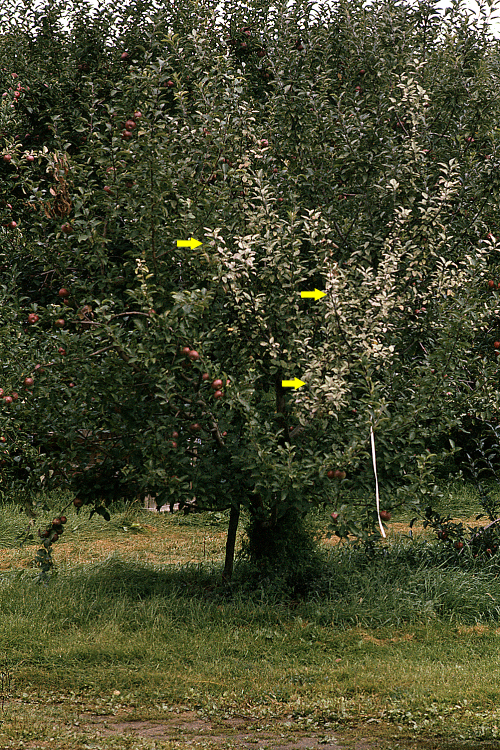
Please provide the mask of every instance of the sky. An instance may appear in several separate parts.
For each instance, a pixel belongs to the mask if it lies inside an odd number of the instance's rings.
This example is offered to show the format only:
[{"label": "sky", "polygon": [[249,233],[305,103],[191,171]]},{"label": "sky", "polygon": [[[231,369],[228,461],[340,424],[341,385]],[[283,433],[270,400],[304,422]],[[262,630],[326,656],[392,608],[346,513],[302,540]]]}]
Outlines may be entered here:
[{"label": "sky", "polygon": [[[492,19],[491,32],[494,38],[500,38],[500,0],[483,0],[483,7],[487,9],[489,5],[496,5],[496,8],[490,9],[491,19]],[[473,16],[479,17],[479,6],[477,0],[462,0],[462,5],[466,7]],[[441,0],[437,4],[437,8],[442,11],[451,4],[450,0]],[[314,10],[317,10],[329,0],[324,0],[324,2],[316,4],[312,6]],[[98,0],[85,0],[91,5],[97,8]],[[222,15],[221,7],[225,6],[222,0],[216,7],[219,13]],[[170,0],[156,0],[155,4],[161,6],[162,2],[170,3]],[[419,0],[407,0],[411,4],[419,3]],[[40,0],[40,6],[45,6],[46,0]],[[128,0],[124,0],[123,4],[125,7],[128,3]],[[366,0],[367,5],[371,4],[372,0]],[[201,0],[201,2],[211,2],[211,0]],[[107,0],[103,0],[104,5]]]},{"label": "sky", "polygon": [[[500,0],[482,0],[485,7],[492,3],[496,3],[498,10],[494,8],[491,12],[493,17],[493,21],[491,29],[492,33],[495,38],[500,38]],[[479,16],[478,9],[478,3],[474,0],[463,0],[463,3],[472,14]],[[438,9],[442,10],[451,5],[450,0],[441,0],[437,5]],[[97,6],[97,0],[87,0],[92,5]],[[219,10],[225,4],[222,2],[217,7]],[[317,10],[320,5],[317,5],[312,7]],[[366,4],[370,4],[371,0],[367,0]],[[127,5],[127,0],[123,3]],[[418,2],[418,0],[413,0],[413,2]],[[161,0],[157,4],[161,4]]]}]

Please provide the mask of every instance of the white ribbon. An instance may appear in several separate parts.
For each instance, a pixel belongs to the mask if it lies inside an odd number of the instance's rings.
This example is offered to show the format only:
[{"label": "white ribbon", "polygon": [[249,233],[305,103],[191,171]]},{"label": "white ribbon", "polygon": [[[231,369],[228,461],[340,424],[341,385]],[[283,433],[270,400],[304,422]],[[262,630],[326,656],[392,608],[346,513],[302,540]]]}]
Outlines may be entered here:
[{"label": "white ribbon", "polygon": [[380,506],[379,493],[377,473],[376,463],[375,444],[374,438],[373,425],[370,426],[371,437],[372,457],[375,480],[376,498],[376,503],[378,519],[380,530],[383,537],[386,538],[386,534],[381,520],[380,513]]}]

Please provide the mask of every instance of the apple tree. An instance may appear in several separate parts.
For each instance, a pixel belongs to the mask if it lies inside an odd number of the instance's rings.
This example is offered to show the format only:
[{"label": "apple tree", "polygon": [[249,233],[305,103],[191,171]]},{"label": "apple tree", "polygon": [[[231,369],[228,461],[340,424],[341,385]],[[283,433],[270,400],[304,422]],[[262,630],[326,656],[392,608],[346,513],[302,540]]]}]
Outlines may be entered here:
[{"label": "apple tree", "polygon": [[[153,495],[158,505],[195,500],[201,508],[230,508],[225,577],[231,576],[240,509],[248,511],[246,552],[256,561],[293,569],[315,550],[303,524],[310,507],[331,505],[337,512],[331,529],[343,538],[376,539],[391,508],[410,503],[417,512],[440,494],[435,473],[455,448],[446,437],[471,412],[488,418],[498,407],[496,353],[490,338],[498,320],[498,291],[487,284],[496,271],[498,208],[498,94],[494,77],[499,69],[485,23],[471,23],[456,3],[444,18],[431,2],[416,9],[385,2],[324,5],[322,21],[300,2],[274,16],[267,2],[250,3],[248,9],[228,0],[222,20],[206,7],[187,3],[156,11],[111,4],[91,18],[83,8],[68,14],[64,28],[61,9],[52,2],[42,22],[19,7],[24,25],[4,22],[0,48],[2,78],[0,191],[2,290],[2,490],[22,489],[29,513],[36,488],[64,486],[74,491],[76,505],[108,517],[114,499]],[[57,523],[43,543],[46,567],[62,526]],[[377,513],[376,480],[384,515]]]}]

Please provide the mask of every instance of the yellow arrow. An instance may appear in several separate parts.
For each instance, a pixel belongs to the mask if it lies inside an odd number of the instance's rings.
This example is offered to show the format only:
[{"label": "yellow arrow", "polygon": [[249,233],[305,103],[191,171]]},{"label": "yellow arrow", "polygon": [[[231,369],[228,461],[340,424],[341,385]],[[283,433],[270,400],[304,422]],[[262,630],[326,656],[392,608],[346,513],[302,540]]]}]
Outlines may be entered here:
[{"label": "yellow arrow", "polygon": [[292,387],[296,389],[304,385],[305,385],[305,383],[297,378],[293,379],[295,380],[283,380],[281,381],[282,385],[282,387]]},{"label": "yellow arrow", "polygon": [[177,247],[188,247],[193,250],[194,249],[202,244],[203,243],[193,238],[191,238],[187,241],[183,240],[177,240]]},{"label": "yellow arrow", "polygon": [[327,294],[316,289],[312,292],[301,292],[301,298],[313,298],[317,301],[318,300],[324,296]]}]

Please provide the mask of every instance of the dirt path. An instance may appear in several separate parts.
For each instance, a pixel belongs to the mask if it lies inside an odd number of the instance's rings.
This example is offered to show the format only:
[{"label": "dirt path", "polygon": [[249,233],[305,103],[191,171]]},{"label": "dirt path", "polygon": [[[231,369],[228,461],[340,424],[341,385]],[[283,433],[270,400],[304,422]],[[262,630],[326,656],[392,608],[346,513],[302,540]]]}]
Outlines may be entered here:
[{"label": "dirt path", "polygon": [[78,720],[67,717],[57,744],[42,741],[22,743],[25,750],[44,750],[48,747],[66,750],[63,737],[66,733],[73,738],[67,749],[74,747],[75,735],[80,735],[85,744],[76,747],[98,747],[103,750],[108,746],[107,740],[111,741],[114,749],[117,737],[140,742],[139,748],[160,750],[188,750],[199,747],[208,750],[435,750],[498,750],[499,744],[486,742],[478,743],[440,738],[430,739],[413,738],[395,725],[376,720],[362,724],[355,724],[333,729],[328,727],[305,729],[297,725],[288,717],[266,721],[242,715],[226,716],[222,718],[206,719],[196,711],[177,709],[161,720],[136,720],[137,709],[123,710],[120,715],[100,715],[88,712],[78,713]]}]

